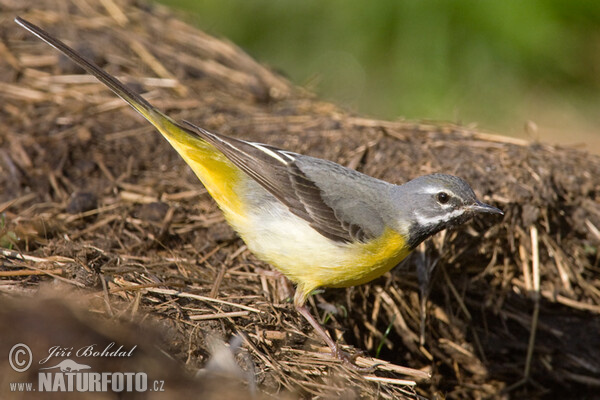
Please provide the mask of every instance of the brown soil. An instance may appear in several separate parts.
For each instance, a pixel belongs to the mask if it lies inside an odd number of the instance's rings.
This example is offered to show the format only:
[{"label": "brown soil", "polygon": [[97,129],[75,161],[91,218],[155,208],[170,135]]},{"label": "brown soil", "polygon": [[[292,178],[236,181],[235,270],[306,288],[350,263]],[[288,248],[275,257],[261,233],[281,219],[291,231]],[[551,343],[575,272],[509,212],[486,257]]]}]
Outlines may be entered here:
[{"label": "brown soil", "polygon": [[[163,373],[169,390],[155,397],[183,397],[182,385],[196,385],[201,378],[182,377],[205,366],[210,355],[207,337],[240,335],[243,340],[240,361],[245,381],[255,381],[262,396],[285,393],[292,398],[340,397],[349,398],[457,398],[522,397],[594,398],[600,385],[600,158],[580,151],[500,137],[449,124],[377,121],[356,116],[316,99],[258,63],[230,43],[209,36],[180,21],[165,9],[131,0],[83,1],[1,0],[0,7],[0,289],[3,347],[26,339],[42,348],[48,341],[48,315],[64,316],[55,319],[64,334],[85,330],[88,339],[139,343],[144,358],[166,352],[175,365]],[[432,379],[401,386],[398,379],[414,379],[399,375],[393,365],[364,377],[321,354],[324,346],[288,302],[289,288],[267,265],[256,260],[225,223],[217,207],[190,170],[162,138],[129,107],[54,51],[11,21],[17,14],[37,23],[87,55],[175,118],[189,120],[204,128],[332,160],[397,184],[431,172],[448,172],[467,179],[482,199],[505,210],[502,221],[477,220],[460,229],[436,235],[399,267],[370,284],[346,290],[328,290],[311,298],[312,311],[327,319],[327,327],[337,339],[391,363],[431,372]],[[433,268],[422,347],[419,343],[421,324],[420,290],[415,271]],[[540,290],[535,289],[533,266],[539,265]],[[15,374],[0,379],[3,391]],[[161,369],[147,368],[160,377]]]}]

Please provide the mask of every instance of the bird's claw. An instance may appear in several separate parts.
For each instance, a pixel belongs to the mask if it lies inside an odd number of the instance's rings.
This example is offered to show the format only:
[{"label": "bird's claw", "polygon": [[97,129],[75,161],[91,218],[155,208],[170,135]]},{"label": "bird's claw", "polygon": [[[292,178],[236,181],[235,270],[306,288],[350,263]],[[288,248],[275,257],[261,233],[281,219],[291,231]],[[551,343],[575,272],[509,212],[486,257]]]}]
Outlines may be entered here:
[{"label": "bird's claw", "polygon": [[376,364],[372,366],[368,367],[362,367],[357,365],[356,361],[358,357],[365,356],[366,352],[362,350],[356,350],[355,354],[351,355],[345,352],[338,347],[337,346],[334,352],[333,350],[333,355],[343,363],[343,365],[358,372],[365,373],[371,373],[375,371],[380,364]]}]

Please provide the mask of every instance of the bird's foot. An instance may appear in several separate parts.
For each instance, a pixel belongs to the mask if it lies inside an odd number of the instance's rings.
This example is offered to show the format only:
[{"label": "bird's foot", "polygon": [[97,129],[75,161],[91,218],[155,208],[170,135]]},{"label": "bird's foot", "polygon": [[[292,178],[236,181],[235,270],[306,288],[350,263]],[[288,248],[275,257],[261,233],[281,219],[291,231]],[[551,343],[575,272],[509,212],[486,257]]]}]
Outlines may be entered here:
[{"label": "bird's foot", "polygon": [[366,352],[357,348],[356,353],[352,355],[340,349],[340,347],[336,345],[335,349],[332,352],[333,356],[342,361],[343,365],[358,372],[363,373],[371,373],[375,371],[380,364],[375,364],[369,367],[362,367],[356,364],[357,357],[365,356]]}]

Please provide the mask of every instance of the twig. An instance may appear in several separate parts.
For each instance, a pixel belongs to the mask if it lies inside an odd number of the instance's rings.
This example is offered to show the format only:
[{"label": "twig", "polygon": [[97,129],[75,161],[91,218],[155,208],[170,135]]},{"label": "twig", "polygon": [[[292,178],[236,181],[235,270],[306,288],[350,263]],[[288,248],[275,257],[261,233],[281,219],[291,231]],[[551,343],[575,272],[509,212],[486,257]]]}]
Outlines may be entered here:
[{"label": "twig", "polygon": [[415,381],[390,378],[381,377],[377,376],[364,376],[364,379],[371,381],[383,383],[396,385],[411,386],[416,386],[416,382]]},{"label": "twig", "polygon": [[249,311],[238,311],[234,312],[216,313],[201,315],[189,315],[189,319],[193,321],[206,320],[225,318],[229,318],[247,316],[250,314]]},{"label": "twig", "polygon": [[101,0],[100,2],[103,6],[108,12],[115,21],[121,26],[125,26],[129,21],[127,17],[119,7],[111,0]]},{"label": "twig", "polygon": [[144,289],[151,293],[161,294],[175,296],[183,298],[188,298],[196,300],[203,301],[220,304],[228,305],[234,307],[243,309],[251,312],[258,313],[262,313],[262,311],[255,308],[222,300],[216,299],[214,298],[183,292],[169,289],[153,288]]},{"label": "twig", "polygon": [[553,291],[548,290],[544,290],[540,292],[544,298],[549,300],[555,302],[577,309],[585,311],[589,311],[600,315],[600,305],[589,304],[585,303],[579,302],[559,294],[554,293]]},{"label": "twig", "polygon": [[227,268],[225,264],[222,264],[218,271],[217,277],[216,277],[211,289],[210,293],[210,297],[215,298],[216,298],[219,292],[221,284],[225,275]]},{"label": "twig", "polygon": [[37,257],[24,254],[15,251],[3,249],[0,249],[0,254],[7,257],[26,261],[30,261],[38,263],[43,262],[51,262],[55,263],[60,266],[64,266],[68,263],[74,262],[75,261],[71,258],[60,256],[53,256],[45,258]]},{"label": "twig", "polygon": [[11,271],[0,271],[0,277],[24,276],[34,275],[38,275],[59,274],[63,273],[63,268],[56,268],[58,269],[46,270],[23,270],[23,269]]},{"label": "twig", "polygon": [[416,369],[405,367],[390,363],[380,359],[363,357],[358,357],[356,360],[356,364],[362,367],[367,367],[367,368],[376,366],[378,370],[387,371],[409,376],[415,377],[419,381],[427,381],[431,378],[431,374],[432,373]]},{"label": "twig", "polygon": [[539,244],[537,228],[533,225],[530,230],[532,247],[532,266],[533,288],[532,296],[534,301],[534,308],[531,327],[524,373],[524,378],[529,380],[531,369],[531,364],[535,343],[536,334],[539,316],[540,304],[540,282],[539,259]]}]

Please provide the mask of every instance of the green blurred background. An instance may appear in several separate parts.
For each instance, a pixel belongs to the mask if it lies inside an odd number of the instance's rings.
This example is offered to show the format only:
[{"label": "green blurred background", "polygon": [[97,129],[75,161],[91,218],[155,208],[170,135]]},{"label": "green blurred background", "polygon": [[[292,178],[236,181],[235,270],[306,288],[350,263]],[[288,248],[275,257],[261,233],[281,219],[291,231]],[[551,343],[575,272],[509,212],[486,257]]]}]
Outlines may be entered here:
[{"label": "green blurred background", "polygon": [[349,109],[371,117],[390,119],[402,118],[449,121],[477,125],[480,129],[543,141],[573,144],[600,153],[600,1],[532,0],[527,1],[425,0],[421,1],[275,0],[160,0],[163,4],[185,11],[185,18],[209,33],[227,38],[243,48],[255,58],[288,76],[293,81]]}]

